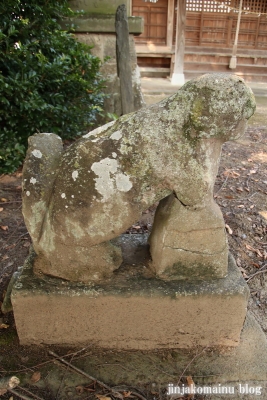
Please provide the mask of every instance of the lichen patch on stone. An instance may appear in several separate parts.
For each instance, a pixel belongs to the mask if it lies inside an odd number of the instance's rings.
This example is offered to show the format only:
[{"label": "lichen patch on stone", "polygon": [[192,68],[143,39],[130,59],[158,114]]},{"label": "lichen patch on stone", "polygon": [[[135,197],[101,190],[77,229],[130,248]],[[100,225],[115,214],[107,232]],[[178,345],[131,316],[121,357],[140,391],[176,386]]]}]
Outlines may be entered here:
[{"label": "lichen patch on stone", "polygon": [[109,137],[113,140],[119,140],[122,136],[121,132],[120,131],[116,131]]},{"label": "lichen patch on stone", "polygon": [[75,182],[78,176],[78,171],[76,170],[72,172],[72,178]]},{"label": "lichen patch on stone", "polygon": [[108,123],[103,126],[99,127],[88,133],[84,135],[83,134],[83,138],[90,138],[92,136],[96,136],[105,131],[115,123],[115,119],[114,121],[112,121]]},{"label": "lichen patch on stone", "polygon": [[99,162],[92,163],[91,169],[98,177],[94,179],[95,181],[95,188],[102,196],[101,202],[107,201],[117,190],[125,192],[129,191],[132,187],[132,184],[129,178],[129,176],[120,172],[116,173],[119,168],[118,161],[107,157]]},{"label": "lichen patch on stone", "polygon": [[61,196],[61,198],[66,198],[66,194],[64,193],[62,193]]},{"label": "lichen patch on stone", "polygon": [[37,158],[42,158],[42,154],[40,150],[36,149],[35,148],[32,152],[33,155]]},{"label": "lichen patch on stone", "polygon": [[31,177],[30,182],[31,183],[34,185],[37,181],[34,177]]},{"label": "lichen patch on stone", "polygon": [[30,192],[28,191],[26,191],[26,196],[30,196]]},{"label": "lichen patch on stone", "polygon": [[119,191],[128,192],[132,187],[132,183],[130,180],[129,176],[125,174],[119,173],[121,174],[116,175],[116,186]]}]

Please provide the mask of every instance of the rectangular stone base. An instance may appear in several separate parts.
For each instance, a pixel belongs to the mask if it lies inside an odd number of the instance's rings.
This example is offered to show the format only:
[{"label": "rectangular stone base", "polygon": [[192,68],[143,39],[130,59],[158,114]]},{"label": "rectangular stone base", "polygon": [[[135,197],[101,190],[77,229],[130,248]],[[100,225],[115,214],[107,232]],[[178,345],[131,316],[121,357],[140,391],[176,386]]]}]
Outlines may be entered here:
[{"label": "rectangular stone base", "polygon": [[[14,286],[11,297],[17,330],[21,344],[48,344],[85,345],[89,344],[104,348],[117,349],[139,349],[144,350],[170,348],[191,348],[197,346],[238,346],[245,317],[249,291],[235,264],[233,257],[229,255],[229,272],[226,278],[204,282],[184,282],[179,281],[167,282],[152,277],[146,265],[146,259],[141,257],[142,244],[140,241],[135,252],[139,260],[135,266],[126,263],[115,273],[114,277],[101,285],[86,286],[82,284],[75,284],[59,279],[46,277],[38,278],[32,272],[33,254],[26,260],[22,274]],[[125,248],[130,247],[131,234],[124,239]]]}]

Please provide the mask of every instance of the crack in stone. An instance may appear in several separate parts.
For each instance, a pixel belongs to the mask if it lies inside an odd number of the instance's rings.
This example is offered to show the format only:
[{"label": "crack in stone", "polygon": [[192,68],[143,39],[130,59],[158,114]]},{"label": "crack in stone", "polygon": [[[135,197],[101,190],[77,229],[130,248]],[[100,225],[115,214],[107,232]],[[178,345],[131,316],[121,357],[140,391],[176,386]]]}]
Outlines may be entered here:
[{"label": "crack in stone", "polygon": [[173,250],[181,250],[187,252],[193,253],[194,254],[211,255],[211,256],[214,255],[223,253],[226,249],[226,247],[224,247],[221,251],[213,253],[208,253],[208,252],[206,253],[198,251],[187,250],[182,248],[178,248],[169,246],[164,246],[164,248],[169,248]]}]

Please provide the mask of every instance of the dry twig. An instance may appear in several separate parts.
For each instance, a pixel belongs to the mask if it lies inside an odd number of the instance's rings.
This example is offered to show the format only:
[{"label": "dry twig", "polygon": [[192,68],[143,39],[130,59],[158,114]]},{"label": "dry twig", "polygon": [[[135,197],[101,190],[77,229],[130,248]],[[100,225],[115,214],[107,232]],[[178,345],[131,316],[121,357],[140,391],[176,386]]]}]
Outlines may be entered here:
[{"label": "dry twig", "polygon": [[[23,368],[23,369],[7,371],[5,370],[0,370],[1,373],[16,373],[30,371],[35,369],[41,366],[52,363],[53,361],[54,360],[49,360],[38,364],[31,367]],[[80,352],[81,352],[87,349],[87,347],[77,351],[76,351],[72,353],[67,354],[63,357],[69,357],[73,355],[75,355],[74,356]]]},{"label": "dry twig", "polygon": [[44,400],[35,394],[33,393],[32,393],[28,390],[27,389],[20,386],[18,386],[18,390],[19,389],[30,395],[34,397],[34,399],[39,400]]},{"label": "dry twig", "polygon": [[105,384],[94,377],[86,373],[65,360],[65,359],[59,356],[55,353],[53,351],[49,351],[48,353],[60,361],[64,364],[71,368],[82,375],[90,379],[91,380],[95,381],[101,386],[111,392],[113,392],[113,389]]},{"label": "dry twig", "polygon": [[[61,362],[80,374],[94,381],[100,386],[107,390],[115,397],[123,399],[123,397],[119,392],[119,390],[115,390],[104,383],[100,381],[96,378],[86,373],[82,370],[76,367],[59,356],[55,353],[51,351],[49,351],[50,356],[51,355]],[[137,397],[141,400],[147,400],[145,397],[140,394],[136,392],[131,392],[132,394],[133,395]]]},{"label": "dry twig", "polygon": [[32,400],[34,399],[20,393],[13,389],[8,389],[8,393],[9,392],[15,395],[21,399],[24,400]]},{"label": "dry twig", "polygon": [[[141,399],[142,400],[147,400],[144,396],[137,392],[132,390],[132,389],[132,387],[124,386],[125,385],[121,386],[117,386],[113,387],[113,390],[116,390],[118,392],[122,391],[123,392],[127,392],[127,391],[131,392],[132,395],[137,397]],[[135,388],[133,388],[134,390],[138,390]]]},{"label": "dry twig", "polygon": [[199,356],[206,350],[208,346],[205,347],[205,348],[200,351],[200,352],[196,354],[188,364],[184,370],[179,378],[178,383],[177,381],[177,386],[178,386],[181,380],[184,375],[184,374],[189,367],[195,359]]},{"label": "dry twig", "polygon": [[248,277],[248,279],[246,281],[247,283],[256,276],[263,273],[267,272],[267,269],[263,270],[258,271],[252,275]]},{"label": "dry twig", "polygon": [[21,200],[17,201],[14,201],[0,202],[0,204],[5,204],[16,203],[20,203],[23,201]]},{"label": "dry twig", "polygon": [[227,175],[226,178],[221,186],[214,195],[214,198],[217,198],[218,193],[224,188],[222,187],[225,187],[228,180],[229,175]]}]

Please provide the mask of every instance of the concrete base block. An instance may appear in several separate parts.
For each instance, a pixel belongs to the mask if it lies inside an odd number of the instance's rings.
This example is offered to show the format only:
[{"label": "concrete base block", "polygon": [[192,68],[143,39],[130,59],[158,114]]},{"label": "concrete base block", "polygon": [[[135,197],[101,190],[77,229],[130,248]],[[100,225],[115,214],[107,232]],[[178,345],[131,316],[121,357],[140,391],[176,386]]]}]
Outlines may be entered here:
[{"label": "concrete base block", "polygon": [[144,235],[122,235],[119,240],[124,257],[124,263],[110,278],[101,284],[83,285],[44,276],[36,277],[32,271],[32,264],[35,256],[33,252],[25,263],[23,272],[14,286],[11,297],[17,329],[21,344],[36,344],[93,345],[103,348],[116,349],[143,350],[189,348],[200,346],[238,346],[245,317],[249,291],[235,264],[233,257],[229,256],[229,273],[226,278],[202,282],[198,281],[188,282],[175,281],[167,282],[155,278],[148,267],[149,259],[146,242]]},{"label": "concrete base block", "polygon": [[[108,380],[114,384],[119,384],[124,381],[127,384],[132,385],[137,382],[144,384],[148,382],[153,383],[162,387],[169,384],[178,385],[182,385],[185,376],[192,376],[195,384],[200,386],[209,385],[237,385],[241,382],[253,385],[261,385],[260,382],[265,380],[266,392],[266,397],[262,397],[267,399],[267,342],[266,337],[260,327],[251,313],[248,313],[241,334],[240,345],[234,348],[224,347],[213,349],[198,348],[187,350],[183,349],[142,352],[138,351],[134,352],[125,351],[112,353],[113,351],[107,352],[102,356],[93,350],[88,360],[81,361],[81,367],[88,370],[88,363],[93,363],[91,372],[93,373],[94,362],[103,365],[98,379]],[[104,359],[108,359],[110,363],[116,362],[118,364],[126,365],[131,372],[123,372],[122,370],[114,369],[108,379],[108,367],[104,368]],[[180,382],[178,383],[180,377],[182,377]]]},{"label": "concrete base block", "polygon": [[[117,386],[126,385],[135,387],[144,385],[148,393],[152,391],[157,392],[161,389],[179,386],[181,390],[185,385],[187,376],[192,376],[199,393],[201,388],[205,388],[207,394],[210,387],[214,388],[213,393],[205,395],[205,400],[230,399],[235,400],[240,399],[249,400],[251,399],[267,399],[267,343],[265,335],[251,314],[248,313],[241,335],[240,345],[234,348],[223,348],[213,349],[197,348],[188,350],[182,349],[143,351],[112,350],[96,348],[93,344],[84,349],[85,356],[73,360],[73,364],[84,371],[111,386]],[[64,370],[64,376],[65,390],[67,394],[66,398],[76,399],[76,386],[81,385],[88,385],[88,379],[70,370]],[[47,377],[43,381],[43,389],[54,388],[55,398],[58,391],[58,382],[62,382],[62,368],[56,364],[50,364],[48,373],[41,369],[42,375]],[[222,394],[223,387],[227,387],[230,394]],[[173,400],[180,397],[176,396],[166,396],[169,400]],[[252,394],[244,393],[246,386],[250,390]],[[256,389],[261,391],[261,395],[255,395]],[[66,354],[68,349],[64,348],[61,353]],[[204,397],[200,395],[194,397],[199,399]],[[110,325],[109,330],[113,329],[114,325]],[[217,387],[217,394],[214,392]],[[72,391],[73,396],[69,395]]]}]

